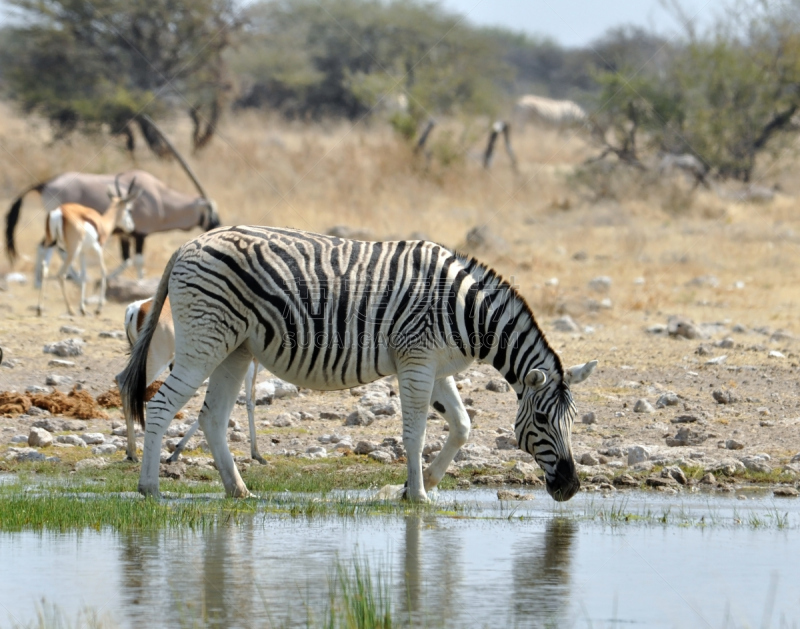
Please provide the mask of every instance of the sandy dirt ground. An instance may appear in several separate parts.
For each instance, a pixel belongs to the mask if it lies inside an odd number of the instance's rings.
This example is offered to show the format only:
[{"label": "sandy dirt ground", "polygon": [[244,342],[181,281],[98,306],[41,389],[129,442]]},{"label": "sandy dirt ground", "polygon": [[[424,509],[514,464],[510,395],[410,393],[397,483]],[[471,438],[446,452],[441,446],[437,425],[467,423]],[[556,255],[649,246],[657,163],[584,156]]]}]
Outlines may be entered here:
[{"label": "sandy dirt ground", "polygon": [[[737,461],[753,471],[784,471],[786,482],[800,477],[796,456],[800,451],[800,386],[797,347],[783,295],[776,300],[777,287],[768,282],[738,280],[736,273],[687,273],[684,263],[664,263],[664,255],[639,263],[638,274],[603,255],[591,255],[591,244],[562,252],[550,270],[570,279],[530,282],[541,312],[537,317],[550,342],[568,365],[596,358],[601,363],[591,379],[573,389],[579,413],[572,433],[575,459],[590,464],[580,470],[611,475],[624,471],[646,471],[654,463],[713,468],[721,462]],[[48,286],[45,316],[35,316],[36,292],[27,273],[26,282],[5,281],[0,296],[0,342],[6,356],[0,371],[0,391],[24,391],[32,386],[46,387],[48,375],[68,378],[56,388],[66,392],[76,385],[97,395],[113,387],[113,377],[125,364],[128,346],[122,332],[124,304],[110,302],[100,316],[68,316],[56,284]],[[344,426],[344,418],[359,405],[360,393],[300,391],[300,396],[256,408],[259,450],[265,455],[302,454],[320,444],[319,437],[333,434],[354,444],[363,439],[379,443],[388,437],[401,438],[400,416],[379,416],[371,426]],[[487,390],[487,383],[500,377],[490,366],[477,364],[460,376],[459,388],[469,407],[476,409],[468,450],[474,451],[457,465],[466,465],[470,459],[493,464],[516,460],[531,462],[529,457],[497,441],[510,435],[517,406],[513,392]],[[43,345],[68,338],[83,339],[83,354],[67,358],[74,366],[55,366],[50,362],[58,357],[43,352]],[[27,435],[32,422],[41,416],[0,417],[0,450],[19,445],[10,442],[15,435]],[[237,405],[232,416],[242,433],[231,446],[238,455],[248,456],[245,406]],[[119,410],[111,409],[109,420],[88,420],[86,430],[110,433],[122,418]],[[673,307],[662,310],[636,305],[658,294],[675,294]],[[427,441],[433,442],[446,436],[444,420],[431,416]],[[202,402],[203,389],[185,408],[185,423],[195,418]],[[696,240],[704,236],[693,233],[682,246],[691,256]],[[648,283],[662,283],[670,267],[677,270],[670,285],[654,287]],[[643,463],[628,455],[632,446],[644,446]],[[725,248],[729,245],[706,222],[704,230]],[[577,329],[562,331],[564,314],[569,314]],[[291,426],[276,426],[286,413],[293,414]],[[334,414],[335,419],[320,419],[322,413]],[[580,222],[568,229],[580,231]],[[527,273],[523,263],[516,272]]]}]

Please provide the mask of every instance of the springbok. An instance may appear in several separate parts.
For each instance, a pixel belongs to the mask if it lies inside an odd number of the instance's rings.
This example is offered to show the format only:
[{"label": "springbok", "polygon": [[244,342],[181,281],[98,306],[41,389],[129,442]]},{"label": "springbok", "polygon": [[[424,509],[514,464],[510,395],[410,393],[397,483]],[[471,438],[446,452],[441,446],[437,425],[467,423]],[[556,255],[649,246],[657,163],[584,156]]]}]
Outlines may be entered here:
[{"label": "springbok", "polygon": [[[131,206],[141,193],[141,189],[134,190],[135,178],[130,184],[127,193],[123,196],[119,187],[119,181],[115,181],[115,188],[109,187],[107,193],[110,199],[107,212],[102,214],[88,207],[74,203],[66,203],[49,212],[45,220],[45,234],[42,245],[49,250],[57,246],[67,252],[58,277],[69,314],[75,314],[66,293],[66,275],[76,258],[80,258],[81,265],[80,284],[80,312],[85,316],[86,258],[86,250],[92,250],[97,258],[101,273],[101,286],[96,314],[100,313],[104,304],[106,287],[106,270],[103,258],[103,247],[114,230],[119,229],[125,233],[131,233],[134,229],[134,224],[131,214]],[[41,317],[44,289],[50,255],[44,254],[39,261],[42,279],[39,291],[38,314]]]},{"label": "springbok", "polygon": [[[175,336],[171,309],[167,298],[162,308],[151,344],[148,350],[146,373],[147,386],[153,383],[161,372],[170,367],[174,359],[175,349]],[[265,465],[267,461],[258,453],[254,414],[256,381],[257,372],[264,368],[254,359],[245,378],[245,395],[248,417],[251,448],[251,458]],[[146,317],[152,306],[153,298],[132,302],[126,309],[124,327],[129,344],[133,347],[143,328]],[[129,413],[125,412],[127,435],[127,444],[126,453],[129,460],[138,462],[134,422]],[[199,428],[199,422],[196,420],[178,444],[172,456],[167,460],[171,463],[177,461],[189,440]]]},{"label": "springbok", "polygon": [[[123,260],[118,268],[111,273],[112,278],[131,266],[130,249],[130,237],[135,241],[135,266],[140,280],[144,273],[144,239],[151,234],[176,229],[187,231],[197,226],[207,231],[220,225],[215,202],[208,198],[201,189],[201,197],[193,197],[170,188],[152,174],[141,170],[131,170],[118,175],[69,172],[60,175],[48,181],[31,186],[14,201],[6,217],[6,249],[9,261],[13,263],[17,255],[14,235],[24,197],[30,191],[40,192],[46,211],[50,212],[63,204],[74,203],[88,207],[103,215],[109,206],[105,191],[118,180],[122,186],[128,186],[135,179],[142,194],[132,208],[132,216],[135,226],[133,234],[120,234]],[[51,255],[52,251],[47,252],[40,246],[37,258],[37,285],[40,280],[38,273],[42,257]]]}]

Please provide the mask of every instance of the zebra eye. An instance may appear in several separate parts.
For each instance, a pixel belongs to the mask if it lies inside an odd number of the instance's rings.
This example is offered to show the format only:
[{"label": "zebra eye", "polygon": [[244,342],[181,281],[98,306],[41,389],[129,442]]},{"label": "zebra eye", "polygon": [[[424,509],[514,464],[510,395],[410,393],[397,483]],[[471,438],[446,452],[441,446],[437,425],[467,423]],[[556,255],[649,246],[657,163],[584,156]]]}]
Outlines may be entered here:
[{"label": "zebra eye", "polygon": [[539,425],[547,425],[549,420],[548,416],[544,413],[536,411],[538,412],[534,412],[534,422]]}]

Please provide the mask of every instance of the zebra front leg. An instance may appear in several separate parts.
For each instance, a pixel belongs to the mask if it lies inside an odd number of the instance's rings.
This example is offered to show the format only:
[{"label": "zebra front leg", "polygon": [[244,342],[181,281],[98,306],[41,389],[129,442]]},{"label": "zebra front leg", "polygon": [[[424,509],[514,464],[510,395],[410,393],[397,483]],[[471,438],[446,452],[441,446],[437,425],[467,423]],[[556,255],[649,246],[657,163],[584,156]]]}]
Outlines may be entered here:
[{"label": "zebra front leg", "polygon": [[448,423],[449,431],[447,439],[443,447],[423,474],[424,488],[429,491],[438,485],[459,449],[467,442],[470,431],[470,420],[457,389],[453,376],[437,380],[434,384],[431,401],[433,408],[443,415]]},{"label": "zebra front leg", "polygon": [[174,452],[167,461],[168,463],[172,463],[176,462],[184,450],[189,440],[197,431],[200,425],[197,419],[191,426],[179,443],[178,443]]},{"label": "zebra front leg", "polygon": [[428,502],[427,495],[423,482],[422,463],[422,453],[425,437],[428,408],[430,404],[435,374],[435,370],[425,365],[411,365],[401,369],[398,373],[398,379],[402,410],[403,432],[403,444],[406,451],[408,476],[405,497],[414,502]]},{"label": "zebra front leg", "polygon": [[255,460],[264,465],[268,462],[258,452],[254,413],[257,375],[259,370],[259,363],[254,359],[251,364],[245,377],[246,397],[246,405],[248,417],[249,428],[251,448],[251,459]]},{"label": "zebra front leg", "polygon": [[228,421],[249,364],[252,364],[252,354],[245,347],[240,347],[228,356],[211,374],[203,406],[199,416],[199,422],[204,432],[227,495],[231,497],[247,497],[249,493],[236,467],[227,442],[227,430]]},{"label": "zebra front leg", "polygon": [[169,424],[177,412],[182,408],[204,381],[207,374],[198,370],[177,366],[147,405],[144,445],[138,491],[144,495],[157,497],[159,493],[159,473],[161,445],[164,434]]}]

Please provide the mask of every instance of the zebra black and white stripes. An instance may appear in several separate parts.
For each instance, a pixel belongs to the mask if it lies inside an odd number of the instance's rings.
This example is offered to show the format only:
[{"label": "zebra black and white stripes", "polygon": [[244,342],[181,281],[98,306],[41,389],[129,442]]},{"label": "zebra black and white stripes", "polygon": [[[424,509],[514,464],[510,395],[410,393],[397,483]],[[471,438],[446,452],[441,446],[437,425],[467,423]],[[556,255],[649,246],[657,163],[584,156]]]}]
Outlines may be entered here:
[{"label": "zebra black and white stripes", "polygon": [[[174,254],[165,271],[144,330],[120,379],[124,402],[134,417],[143,420],[144,368],[148,346],[163,303],[169,293],[175,331],[176,351],[173,372],[149,404],[140,488],[143,493],[158,493],[158,461],[161,439],[170,419],[209,375],[210,381],[200,421],[229,495],[247,495],[226,444],[225,425],[252,355],[277,376],[303,387],[326,390],[351,387],[397,373],[403,420],[403,435],[408,461],[408,498],[425,500],[426,491],[437,485],[459,448],[467,441],[470,423],[451,376],[477,360],[493,364],[513,387],[519,399],[516,428],[519,445],[535,456],[546,473],[548,490],[558,499],[569,499],[579,487],[569,440],[575,411],[569,387],[592,373],[594,362],[566,371],[536,324],[530,308],[511,285],[486,266],[427,241],[362,242],[286,229],[241,226],[216,229],[187,243]],[[428,409],[431,404],[444,415],[450,426],[447,443],[424,473],[421,460]]]}]

